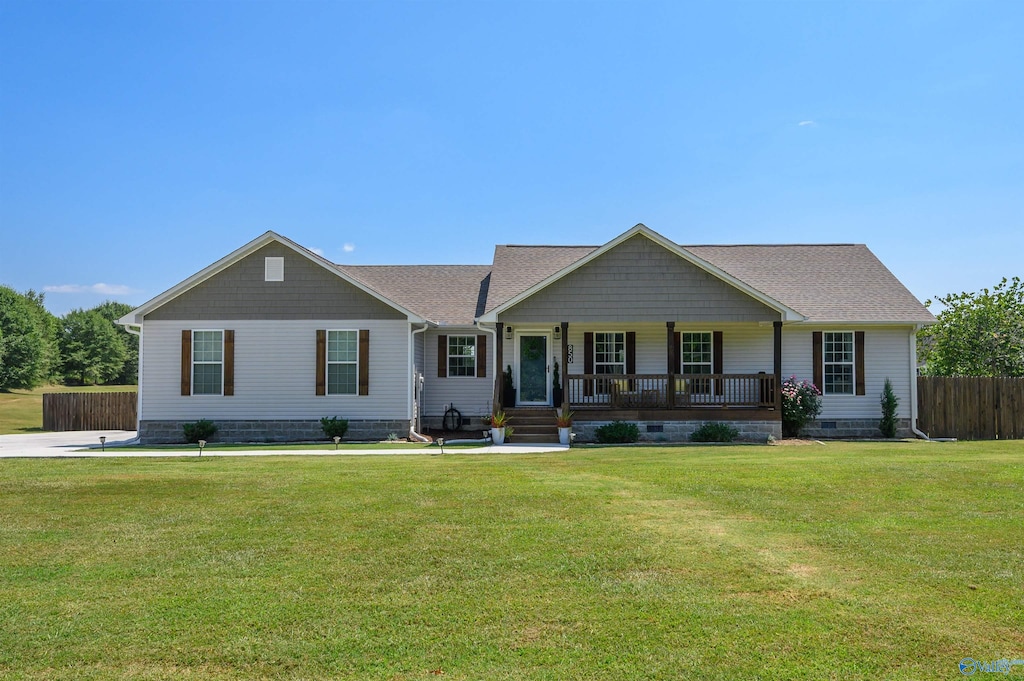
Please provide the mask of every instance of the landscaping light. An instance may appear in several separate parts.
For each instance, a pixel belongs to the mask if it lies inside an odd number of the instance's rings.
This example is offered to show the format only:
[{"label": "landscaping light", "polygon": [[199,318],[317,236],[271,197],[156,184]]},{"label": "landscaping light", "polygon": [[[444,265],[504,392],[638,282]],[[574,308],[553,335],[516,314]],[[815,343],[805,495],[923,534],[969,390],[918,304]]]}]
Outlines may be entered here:
[{"label": "landscaping light", "polygon": [[333,436],[333,442],[334,440],[336,450],[338,450],[338,448],[341,437],[336,435],[337,436]]},{"label": "landscaping light", "polygon": [[101,449],[104,453],[105,451],[105,446],[106,436],[99,436],[99,439],[101,443]]},{"label": "landscaping light", "polygon": [[444,450],[445,438],[441,437],[437,439],[437,442],[441,449],[441,453],[444,454]]},{"label": "landscaping light", "polygon": [[204,447],[206,446],[207,442],[206,440],[200,439],[199,441],[198,439],[199,454],[200,458],[202,456],[202,452]]}]

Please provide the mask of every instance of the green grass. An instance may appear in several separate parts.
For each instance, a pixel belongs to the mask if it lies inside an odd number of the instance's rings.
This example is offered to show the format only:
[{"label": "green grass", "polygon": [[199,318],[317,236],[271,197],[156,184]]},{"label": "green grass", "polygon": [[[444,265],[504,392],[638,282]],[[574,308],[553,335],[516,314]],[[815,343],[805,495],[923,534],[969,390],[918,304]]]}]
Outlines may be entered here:
[{"label": "green grass", "polygon": [[604,448],[544,455],[7,460],[0,467],[0,678],[29,679],[433,679],[588,679],[959,679],[959,659],[1024,658],[1024,446],[1002,443],[860,443],[799,447]]},{"label": "green grass", "polygon": [[42,394],[49,392],[110,392],[135,391],[137,386],[96,386],[72,387],[55,385],[42,387],[31,390],[16,390],[8,392],[0,391],[0,434],[17,434],[42,431]]}]

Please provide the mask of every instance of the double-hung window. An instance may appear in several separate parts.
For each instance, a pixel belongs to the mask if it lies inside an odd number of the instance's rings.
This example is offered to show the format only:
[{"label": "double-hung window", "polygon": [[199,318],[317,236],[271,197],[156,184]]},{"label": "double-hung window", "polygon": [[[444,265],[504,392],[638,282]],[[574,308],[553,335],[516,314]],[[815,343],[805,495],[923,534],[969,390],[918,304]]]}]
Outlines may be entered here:
[{"label": "double-hung window", "polygon": [[823,394],[842,395],[853,395],[855,383],[855,349],[853,332],[824,332],[823,337]]},{"label": "double-hung window", "polygon": [[358,391],[358,330],[328,330],[327,335],[327,395],[356,395]]},{"label": "double-hung window", "polygon": [[449,377],[473,377],[477,376],[476,363],[476,336],[448,336],[448,349],[447,360]]},{"label": "double-hung window", "polygon": [[223,395],[224,354],[223,330],[193,330],[192,335],[192,395]]},{"label": "double-hung window", "polygon": [[626,374],[625,334],[623,332],[594,333],[594,370],[596,374]]},{"label": "double-hung window", "polygon": [[[682,374],[713,374],[713,341],[711,332],[682,332],[680,336],[680,366]],[[692,379],[690,383],[690,390],[694,393],[706,394],[712,392],[712,379]]]}]

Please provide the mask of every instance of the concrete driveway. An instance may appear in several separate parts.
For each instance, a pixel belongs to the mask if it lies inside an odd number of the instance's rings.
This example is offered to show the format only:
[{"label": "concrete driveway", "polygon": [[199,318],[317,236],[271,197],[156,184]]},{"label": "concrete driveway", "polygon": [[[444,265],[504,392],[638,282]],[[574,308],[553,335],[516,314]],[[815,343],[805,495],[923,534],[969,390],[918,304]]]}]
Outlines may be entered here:
[{"label": "concrete driveway", "polygon": [[[196,452],[159,450],[141,451],[119,451],[118,443],[124,444],[136,438],[136,431],[78,431],[73,432],[28,434],[22,435],[0,435],[0,458],[117,457],[194,457]],[[277,450],[262,447],[249,450],[233,450],[229,451],[205,450],[204,456],[358,455],[413,454],[438,454],[438,450],[434,448],[423,450],[395,449],[339,450]],[[544,445],[507,444],[498,446],[492,445],[470,450],[448,449],[447,454],[462,454],[515,453],[526,454],[552,452],[569,449],[564,445]],[[99,436],[107,437],[105,453],[100,446]],[[89,451],[76,451],[89,447]]]}]

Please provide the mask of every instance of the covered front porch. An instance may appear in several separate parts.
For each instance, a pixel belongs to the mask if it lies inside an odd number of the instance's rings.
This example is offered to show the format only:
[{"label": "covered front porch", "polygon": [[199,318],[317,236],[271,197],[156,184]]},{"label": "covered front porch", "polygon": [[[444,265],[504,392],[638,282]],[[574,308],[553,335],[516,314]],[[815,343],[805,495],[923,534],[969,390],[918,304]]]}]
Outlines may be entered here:
[{"label": "covered front porch", "polygon": [[[667,322],[657,325],[647,322],[614,325],[561,322],[549,325],[496,325],[497,356],[507,368],[495,383],[494,406],[498,409],[527,406],[563,408],[575,412],[577,420],[634,420],[638,421],[781,420],[782,321],[730,325],[723,331],[692,332],[694,325]],[[694,352],[694,338],[705,342],[705,353]],[[695,355],[701,354],[702,365],[695,364]]]}]

